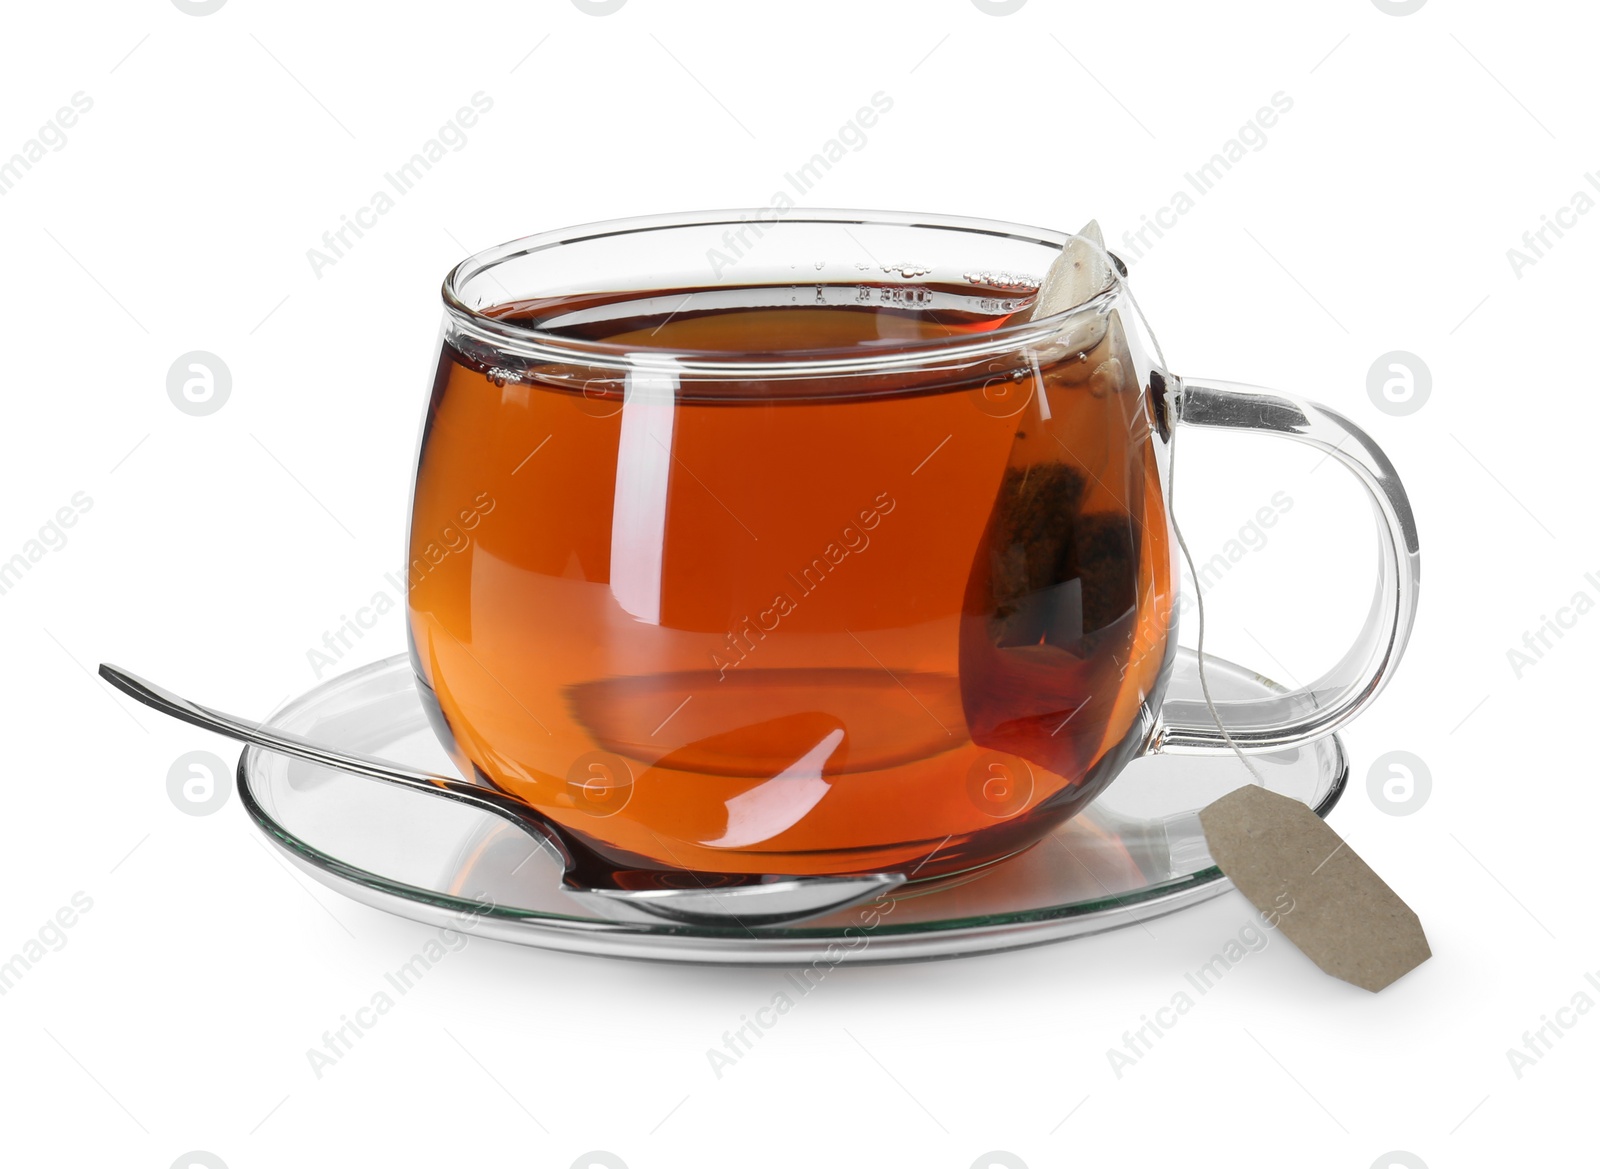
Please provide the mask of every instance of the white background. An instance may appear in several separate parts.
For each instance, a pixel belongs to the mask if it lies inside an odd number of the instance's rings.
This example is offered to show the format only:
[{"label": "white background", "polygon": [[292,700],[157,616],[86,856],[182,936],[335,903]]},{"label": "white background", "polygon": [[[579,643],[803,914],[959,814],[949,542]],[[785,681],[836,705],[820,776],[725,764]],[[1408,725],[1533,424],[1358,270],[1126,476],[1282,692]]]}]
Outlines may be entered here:
[{"label": "white background", "polygon": [[[565,0],[440,6],[235,0],[200,18],[161,0],[9,8],[0,87],[0,160],[22,147],[79,90],[94,106],[0,201],[8,375],[0,437],[0,561],[20,551],[80,491],[93,505],[0,601],[8,755],[0,958],[19,950],[79,891],[93,906],[0,1000],[0,1161],[166,1167],[188,1149],[248,1165],[568,1164],[597,1148],[632,1166],[968,1165],[991,1149],[1024,1163],[1370,1166],[1397,1149],[1430,1166],[1519,1164],[1576,1135],[1593,1099],[1600,1016],[1588,1015],[1519,1079],[1505,1055],[1600,971],[1590,889],[1596,800],[1589,727],[1600,616],[1586,615],[1518,679],[1506,652],[1581,590],[1600,599],[1588,424],[1600,215],[1587,215],[1519,277],[1505,254],[1599,169],[1589,8],[1434,1],[1398,17],[1365,0],[1313,4],[1030,4],[998,17],[961,0],[771,5],[635,0],[600,18]],[[167,769],[185,751],[236,749],[133,705],[91,677],[98,660],[118,661],[227,710],[261,714],[316,682],[306,654],[400,562],[408,476],[437,328],[439,279],[466,252],[535,231],[616,215],[762,203],[879,89],[895,106],[813,192],[807,204],[945,211],[1072,228],[1096,216],[1114,250],[1279,90],[1294,109],[1134,266],[1134,283],[1175,370],[1270,385],[1325,401],[1371,431],[1399,466],[1419,515],[1425,570],[1421,619],[1396,681],[1347,735],[1354,776],[1332,822],[1420,913],[1436,957],[1376,997],[1325,977],[1282,939],[1252,957],[1120,1079],[1105,1056],[1252,916],[1237,893],[1140,928],[1008,955],[903,967],[839,969],[718,1080],[704,1053],[781,987],[780,973],[613,963],[477,941],[445,963],[319,1080],[305,1057],[429,932],[309,885],[262,847],[234,798],[215,816],[184,816],[167,797]],[[1314,677],[1358,628],[1373,564],[1366,507],[1335,465],[1264,440],[1193,435],[1180,453],[1179,515],[1204,559],[1280,489],[1294,509],[1209,595],[1215,649],[1284,679]],[[305,255],[479,89],[494,101],[469,138],[320,278]],[[1389,350],[1414,352],[1432,370],[1432,397],[1407,417],[1381,412],[1366,393],[1369,366]],[[212,416],[186,416],[166,396],[168,366],[197,348],[226,360],[233,393]],[[1434,791],[1414,815],[1387,815],[1366,791],[1372,760],[1399,749],[1426,761]],[[395,611],[342,664],[366,663],[404,648]]]}]

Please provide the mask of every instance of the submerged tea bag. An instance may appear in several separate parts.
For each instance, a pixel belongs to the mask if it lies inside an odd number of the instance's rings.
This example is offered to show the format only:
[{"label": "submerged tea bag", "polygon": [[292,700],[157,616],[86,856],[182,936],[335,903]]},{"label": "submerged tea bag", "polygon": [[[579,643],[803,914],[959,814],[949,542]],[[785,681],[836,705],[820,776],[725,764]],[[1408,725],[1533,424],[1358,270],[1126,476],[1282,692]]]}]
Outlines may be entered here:
[{"label": "submerged tea bag", "polygon": [[[961,675],[964,713],[976,744],[1012,754],[1085,784],[1098,763],[1125,753],[1140,703],[1162,656],[1130,668],[1155,645],[1164,646],[1165,630],[1153,587],[1160,531],[1165,528],[1143,403],[1126,339],[1116,312],[1090,311],[1068,317],[1054,335],[1022,352],[1009,372],[1023,405],[1009,419],[1014,431],[995,502],[969,578],[961,637]],[[1028,320],[1042,320],[1084,304],[1112,285],[1114,274],[1093,221],[1068,241],[1042,281]]]}]

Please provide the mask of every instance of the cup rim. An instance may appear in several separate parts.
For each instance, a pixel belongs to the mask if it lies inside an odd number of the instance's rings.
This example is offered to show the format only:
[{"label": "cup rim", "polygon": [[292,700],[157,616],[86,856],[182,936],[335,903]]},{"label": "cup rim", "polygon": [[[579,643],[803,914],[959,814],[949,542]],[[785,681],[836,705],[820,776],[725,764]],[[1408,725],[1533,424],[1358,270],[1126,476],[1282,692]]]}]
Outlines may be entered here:
[{"label": "cup rim", "polygon": [[1058,338],[1068,324],[1081,316],[1107,313],[1124,288],[1124,272],[1105,248],[1106,286],[1081,303],[1046,317],[1007,325],[982,334],[915,340],[888,352],[846,356],[836,349],[808,357],[800,350],[765,356],[637,347],[577,338],[562,333],[511,324],[468,305],[462,293],[466,283],[509,261],[547,249],[610,236],[683,227],[793,223],[922,227],[1007,238],[1061,249],[1077,235],[1006,221],[954,215],[834,208],[777,210],[771,206],[671,213],[600,220],[530,235],[482,250],[457,263],[447,274],[440,289],[448,324],[481,344],[524,360],[622,370],[657,369],[697,377],[764,378],[842,376],[975,362],[1001,354],[1042,346]]}]

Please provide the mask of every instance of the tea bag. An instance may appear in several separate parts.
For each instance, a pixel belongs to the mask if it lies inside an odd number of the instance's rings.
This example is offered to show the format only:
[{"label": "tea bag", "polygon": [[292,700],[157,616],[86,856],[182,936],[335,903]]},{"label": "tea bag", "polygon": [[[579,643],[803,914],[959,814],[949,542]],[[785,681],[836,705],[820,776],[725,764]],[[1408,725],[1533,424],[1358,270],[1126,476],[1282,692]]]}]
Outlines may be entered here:
[{"label": "tea bag", "polygon": [[[1125,706],[1119,695],[1137,624],[1137,591],[1144,435],[1134,436],[1139,397],[1129,385],[1134,366],[1116,313],[1087,312],[1068,319],[1056,336],[1030,350],[1016,380],[1031,376],[1031,394],[1012,420],[1014,435],[984,538],[969,576],[961,640],[962,696],[969,729],[978,745],[1016,753],[1060,774],[1078,776],[1124,728],[1106,725]],[[1067,243],[1040,285],[1029,319],[1040,320],[1084,303],[1106,288],[1113,275],[1093,221]]]},{"label": "tea bag", "polygon": [[[1108,287],[1113,275],[1100,226],[1092,219],[1066,244],[1045,275],[1027,319],[1040,320],[1081,305]],[[1086,313],[1083,320],[1070,322],[1064,334],[1039,354],[1041,365],[1058,359],[1068,350],[1084,353],[1092,352],[1109,331],[1112,354],[1070,381],[1089,380],[1097,393],[1111,392],[1119,385],[1124,374],[1132,370],[1131,358],[1117,311],[1101,316]]]},{"label": "tea bag", "polygon": [[[1033,390],[1017,420],[1016,432],[992,518],[989,544],[995,644],[1005,648],[1049,643],[1065,647],[1079,640],[1085,629],[1080,582],[1067,572],[1076,528],[1074,522],[1094,468],[1074,467],[1056,437],[1040,424],[1051,412],[1041,367],[1063,357],[1068,345],[1078,344],[1080,353],[1090,352],[1104,337],[1105,321],[1095,321],[1078,337],[1060,339],[1034,358],[1030,371]],[[1106,275],[1097,222],[1091,220],[1079,234],[1070,239],[1044,277],[1028,319],[1041,319],[1082,303],[1104,287]]]},{"label": "tea bag", "polygon": [[1096,220],[1091,220],[1067,243],[1042,280],[1029,319],[1042,319],[1083,303],[1106,287],[1110,277],[1109,266],[1102,233]]}]

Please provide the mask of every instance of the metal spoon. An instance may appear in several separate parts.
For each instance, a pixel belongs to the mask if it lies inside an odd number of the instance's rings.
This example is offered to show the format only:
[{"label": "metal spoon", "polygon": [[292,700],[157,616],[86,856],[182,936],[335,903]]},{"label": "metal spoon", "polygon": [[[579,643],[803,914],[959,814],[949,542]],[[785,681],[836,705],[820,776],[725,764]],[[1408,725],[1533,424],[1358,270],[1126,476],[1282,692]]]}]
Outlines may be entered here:
[{"label": "metal spoon", "polygon": [[904,873],[885,873],[840,877],[777,876],[756,878],[751,883],[718,887],[633,889],[595,884],[606,875],[602,866],[581,865],[565,839],[532,809],[498,790],[371,756],[341,753],[288,733],[266,728],[188,700],[110,664],[102,663],[98,672],[103,679],[141,703],[176,719],[255,746],[327,767],[459,802],[503,817],[550,851],[563,866],[562,890],[592,911],[617,922],[656,924],[663,922],[700,927],[774,926],[796,922],[856,904],[904,883]]}]

